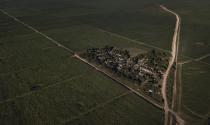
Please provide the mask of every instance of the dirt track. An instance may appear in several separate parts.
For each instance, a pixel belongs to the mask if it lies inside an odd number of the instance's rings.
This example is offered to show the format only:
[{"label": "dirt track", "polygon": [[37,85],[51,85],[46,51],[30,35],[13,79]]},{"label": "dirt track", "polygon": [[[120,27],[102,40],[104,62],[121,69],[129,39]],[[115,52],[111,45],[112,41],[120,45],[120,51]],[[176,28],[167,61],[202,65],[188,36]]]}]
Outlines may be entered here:
[{"label": "dirt track", "polygon": [[[179,30],[181,22],[181,20],[178,14],[174,12],[173,11],[168,9],[164,6],[161,5],[160,7],[165,11],[170,13],[176,16],[176,24],[173,37],[172,45],[172,49],[171,53],[172,57],[170,59],[168,67],[163,77],[162,88],[162,90],[161,90],[164,101],[165,118],[165,123],[163,124],[168,125],[168,118],[170,110],[168,103],[167,94],[167,89],[166,91],[167,85],[167,80],[170,72],[173,66],[176,61],[177,51],[178,44],[179,42],[178,37],[179,39]],[[175,113],[171,111],[175,116],[177,121],[180,125],[183,125],[184,123],[184,121]]]}]

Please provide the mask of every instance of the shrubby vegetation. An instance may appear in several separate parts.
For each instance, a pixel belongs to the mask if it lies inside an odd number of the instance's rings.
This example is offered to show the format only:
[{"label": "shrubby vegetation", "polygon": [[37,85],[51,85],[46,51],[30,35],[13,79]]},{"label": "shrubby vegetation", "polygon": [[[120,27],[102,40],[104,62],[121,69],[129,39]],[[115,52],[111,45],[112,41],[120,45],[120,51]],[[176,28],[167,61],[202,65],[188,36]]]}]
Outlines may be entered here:
[{"label": "shrubby vegetation", "polygon": [[90,61],[93,61],[104,66],[105,67],[112,70],[112,71],[120,76],[127,78],[127,79],[135,81],[140,85],[144,84],[144,90],[148,92],[155,92],[159,91],[160,84],[159,86],[158,83],[161,79],[163,74],[167,68],[168,64],[168,59],[169,55],[168,54],[164,52],[160,52],[154,49],[145,53],[137,54],[137,56],[132,57],[129,51],[125,49],[121,49],[111,46],[106,46],[102,48],[91,48],[87,49],[86,53],[82,54],[82,56],[86,58]]}]

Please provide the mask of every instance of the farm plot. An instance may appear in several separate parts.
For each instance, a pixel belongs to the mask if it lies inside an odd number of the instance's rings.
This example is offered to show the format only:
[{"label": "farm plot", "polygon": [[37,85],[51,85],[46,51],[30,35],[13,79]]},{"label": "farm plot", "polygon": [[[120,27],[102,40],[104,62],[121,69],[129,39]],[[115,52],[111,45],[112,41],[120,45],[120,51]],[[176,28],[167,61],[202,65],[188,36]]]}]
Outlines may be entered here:
[{"label": "farm plot", "polygon": [[107,31],[119,34],[123,36],[153,45],[157,46],[164,49],[170,50],[171,46],[171,43],[175,21],[174,17],[163,11],[156,5],[162,0],[145,0],[141,1],[135,0],[131,3],[129,0],[119,1],[92,0],[91,2],[81,1],[59,1],[55,0],[50,2],[50,5],[46,2],[50,1],[46,0],[44,1],[36,1],[31,2],[25,1],[17,2],[15,1],[11,2],[11,5],[5,2],[6,5],[2,7],[13,15],[19,18],[25,22],[33,26],[38,29],[45,30],[49,30],[62,28],[69,27],[73,25],[87,24],[99,28],[103,29]]},{"label": "farm plot", "polygon": [[188,56],[195,58],[201,57],[202,56],[208,53],[210,53],[210,40],[209,31],[210,33],[209,17],[210,9],[208,8],[210,5],[210,1],[206,0],[197,1],[197,0],[184,1],[182,0],[179,0],[175,1],[166,1],[166,4],[171,8],[177,12],[182,17],[181,36],[181,42],[182,54]]},{"label": "farm plot", "polygon": [[87,72],[90,68],[85,65],[77,60],[73,59],[69,53],[57,47],[46,40],[35,34],[14,37],[7,39],[3,39],[3,43],[1,46],[1,57],[2,55],[0,66],[1,66],[0,71],[1,87],[1,101],[16,97],[16,96],[20,96],[26,92],[30,92],[37,88],[41,88],[58,82]]},{"label": "farm plot", "polygon": [[147,44],[153,45],[162,48],[169,50],[170,50],[173,33],[173,32],[175,21],[174,17],[162,11],[159,7],[160,6],[151,6],[143,8],[139,8],[139,10],[135,10],[131,9],[109,13],[105,13],[93,14],[77,17],[76,20],[80,21],[80,22],[94,26],[98,28],[100,28],[110,32],[116,33],[129,38],[144,42]]},{"label": "farm plot", "polygon": [[131,125],[140,125],[138,124],[145,125],[162,125],[164,120],[163,119],[163,112],[154,108],[154,107],[143,100],[139,99],[137,96],[133,95],[127,95],[126,97],[122,98],[119,99],[104,107],[98,109],[85,115],[78,117],[77,119],[71,120],[65,123],[65,125],[100,125],[126,125],[130,124]]},{"label": "farm plot", "polygon": [[38,90],[32,94],[24,97],[21,97],[15,100],[10,101],[0,105],[0,121],[2,125],[12,124],[14,125],[18,124],[25,125],[33,124],[38,125],[57,125],[63,121],[78,115],[83,112],[104,102],[105,101],[120,95],[126,92],[126,89],[113,82],[113,81],[95,72],[89,72],[88,75],[84,74],[80,77],[69,80],[64,81],[59,84]]},{"label": "farm plot", "polygon": [[96,28],[88,25],[77,25],[67,28],[56,29],[48,31],[44,31],[44,33],[52,37],[61,41],[61,43],[70,48],[76,51],[83,51],[87,49],[87,48],[96,47],[104,47],[105,45],[109,45],[121,48],[130,49],[132,48],[146,51],[152,48],[148,48],[148,47],[141,43],[133,43],[131,40],[107,33]]},{"label": "farm plot", "polygon": [[22,25],[16,22],[12,19],[1,12],[0,13],[0,20],[1,18],[0,23],[0,38],[5,37],[10,37],[12,36],[26,34],[31,33],[33,32],[27,29],[22,27]]},{"label": "farm plot", "polygon": [[[0,88],[0,123],[4,125],[13,124],[29,125],[30,124],[40,125],[53,124],[57,125],[80,114],[105,102],[128,92],[126,89],[99,73],[97,73],[89,67],[81,62],[71,57],[72,55],[52,44],[46,39],[38,35],[31,32],[26,32],[19,34],[15,34],[16,30],[12,28],[7,30],[15,31],[12,35],[4,35],[0,39],[1,43],[0,48],[1,61],[0,76],[1,85]],[[95,46],[107,45],[107,43],[102,43],[108,39],[103,40],[104,38],[111,38],[110,43],[114,40],[119,41],[119,38],[115,37],[111,37],[105,33],[99,32],[102,34],[97,38],[93,38],[92,42],[89,46],[87,41],[78,42],[77,46],[73,46],[67,42],[69,48],[80,51],[83,49],[79,44],[83,45],[84,48],[92,46],[97,43]],[[152,107],[154,110],[152,118],[156,116],[158,117],[156,122],[161,123],[162,115],[160,116],[159,110],[152,106],[146,106],[147,103],[139,98],[131,96],[128,100],[139,101],[146,104],[141,107],[145,110],[137,111],[137,113],[144,115],[147,108],[150,111]],[[125,42],[122,47],[135,47],[136,43],[129,46],[130,41],[120,39]],[[52,38],[63,41],[62,36],[58,34],[54,33]],[[95,30],[91,32],[92,36],[98,35]],[[125,103],[121,108],[125,108],[130,104]],[[71,39],[75,37],[73,36],[65,38]],[[76,36],[78,39],[81,34],[77,34]],[[134,122],[140,122],[136,118]],[[95,40],[102,40],[99,42],[95,42]],[[144,117],[140,121],[144,122]],[[23,30],[27,29],[22,26]],[[149,49],[143,46],[142,48]],[[131,110],[136,110],[135,107]],[[66,36],[71,34],[65,34]],[[129,110],[125,110],[129,113]],[[115,45],[118,44],[116,41]]]},{"label": "farm plot", "polygon": [[[146,1],[137,2],[136,0],[132,3],[127,0],[122,2],[118,1],[111,2],[111,0],[93,0],[90,3],[79,0],[76,2],[69,2],[65,1],[65,4],[61,4],[56,0],[51,1],[50,5],[48,0],[42,1],[33,1],[31,5],[26,1],[9,1],[8,4],[1,4],[1,6],[22,20],[54,38],[61,41],[64,45],[74,50],[79,52],[92,47],[102,47],[105,45],[111,45],[123,48],[134,49],[138,48],[145,51],[152,49],[142,44],[135,43],[139,41],[169,50],[171,46],[171,40],[174,27],[174,18],[161,11],[158,7],[150,4],[138,6]],[[6,18],[6,22],[3,21],[2,25],[3,29],[0,36],[8,37],[0,39],[1,53],[1,81],[5,81],[1,88],[3,93],[1,98],[5,99],[14,98],[35,89],[35,92],[51,85],[55,85],[63,80],[76,77],[90,72],[88,67],[73,59],[65,52],[51,45],[40,44],[41,39],[33,38],[32,43],[28,42],[17,42],[5,39],[16,39],[15,35],[23,35],[32,32],[27,29],[21,29],[20,24],[14,25]],[[204,2],[194,0],[188,1],[178,0],[178,4],[168,0],[166,5],[173,9],[181,15],[183,20],[181,33],[182,55],[186,55],[195,58],[200,57],[209,52],[209,9],[206,9],[209,5],[207,0],[203,0]],[[27,95],[29,102],[22,95],[20,100],[14,100],[7,102],[12,104],[2,106],[1,111],[3,124],[12,124],[17,122],[21,124],[56,124],[73,117],[64,112],[61,104],[68,104],[68,101],[52,101],[52,103],[47,103],[48,96],[43,95],[36,97],[32,94],[30,99]],[[205,115],[209,109],[208,90],[207,91],[209,80],[207,76],[209,73],[207,65],[192,63],[183,65],[183,88],[184,92],[183,103],[190,109],[198,113]],[[113,121],[108,115],[104,117],[103,112],[107,112],[109,109],[105,109],[98,113],[89,115],[88,117],[82,118],[78,121],[73,121],[74,124],[97,124],[101,122],[94,118],[99,115],[102,120],[112,124],[119,121]],[[116,109],[113,114],[124,114],[119,116],[124,119],[118,122],[136,124],[142,121],[148,121],[148,124],[153,124],[151,120],[146,120],[147,116],[140,120],[133,116],[130,118],[130,114],[126,117],[128,104],[118,109],[118,106],[110,109]],[[133,42],[122,37],[118,37],[111,33],[116,33],[138,41]],[[67,88],[61,88],[55,92],[48,94],[54,97],[56,92],[61,98],[59,92]],[[138,111],[138,113],[135,108],[131,110],[137,114],[145,113],[147,111]],[[13,117],[19,113],[24,114],[16,119]],[[39,45],[43,45],[45,52],[39,49]],[[51,107],[53,102],[59,109]],[[148,3],[153,2],[158,2],[155,0],[148,1]],[[31,108],[23,108],[28,104]],[[34,116],[42,120],[34,120]],[[155,112],[154,116],[160,115]],[[162,124],[161,120],[156,122]],[[56,117],[60,112],[61,116]],[[20,123],[25,120],[27,123]],[[51,47],[54,49],[45,49]],[[79,72],[74,74],[75,70]],[[25,117],[30,116],[28,120]],[[82,72],[84,68],[86,72]],[[67,8],[73,8],[72,10]],[[31,45],[35,47],[35,50]],[[43,100],[38,98],[44,98]],[[137,101],[136,99],[131,101]],[[200,102],[206,102],[201,104]],[[126,109],[126,111],[120,111]],[[9,112],[12,114],[7,114]]]},{"label": "farm plot", "polygon": [[197,113],[203,115],[205,115],[210,112],[209,111],[210,107],[209,108],[210,100],[210,95],[209,90],[210,84],[209,86],[210,81],[209,77],[210,71],[210,67],[207,65],[202,64],[198,62],[192,62],[194,63],[184,64],[183,66],[182,77],[183,93],[183,97],[182,99],[184,107],[186,107],[186,106],[193,111]]}]

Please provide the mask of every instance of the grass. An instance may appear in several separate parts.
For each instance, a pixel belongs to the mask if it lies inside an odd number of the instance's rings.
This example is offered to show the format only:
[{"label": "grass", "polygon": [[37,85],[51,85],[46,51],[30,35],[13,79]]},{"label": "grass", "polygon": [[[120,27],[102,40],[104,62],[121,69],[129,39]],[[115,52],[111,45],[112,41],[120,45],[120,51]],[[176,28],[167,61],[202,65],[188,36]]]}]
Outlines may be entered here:
[{"label": "grass", "polygon": [[[0,48],[2,50],[0,54],[2,58],[0,63],[1,69],[0,67],[1,91],[1,101],[10,98],[23,94],[30,91],[31,87],[38,85],[42,86],[46,86],[66,79],[71,78],[70,77],[79,75],[86,72],[91,69],[80,61],[73,59],[69,53],[59,48],[52,44],[48,41],[36,34],[31,34],[29,35],[24,35],[8,38],[0,39],[3,41]],[[44,49],[48,47],[54,47],[56,48]]]},{"label": "grass", "polygon": [[[1,13],[0,49],[0,110],[0,123],[3,125],[27,125],[31,124],[38,125],[55,125],[59,124],[63,121],[70,119],[115,97],[127,91],[120,85],[92,69],[88,66],[77,60],[71,57],[69,53],[57,47],[44,38],[21,25]],[[123,48],[139,48],[145,50],[151,49],[146,46],[137,44],[125,39],[120,38],[100,31],[93,26],[84,23],[82,19],[88,15],[100,13],[111,13],[115,11],[115,6],[120,6],[114,1],[112,8],[101,12],[99,8],[95,8],[93,4],[82,2],[64,2],[53,0],[48,4],[49,1],[20,1],[18,2],[11,0],[3,2],[1,1],[0,7],[37,29],[55,39],[61,42],[66,46],[76,51],[82,51],[86,48],[93,47],[101,47],[107,44]],[[114,114],[119,111],[124,121],[129,120],[134,123],[145,122],[145,124],[155,123],[162,124],[162,112],[140,98],[133,95],[121,100],[123,104],[114,110],[107,109],[108,112]],[[41,87],[32,91],[33,86]],[[131,111],[135,111],[136,116],[132,115]],[[143,117],[141,119],[137,118],[138,114]],[[99,2],[97,6],[104,5]],[[108,5],[110,1],[104,3]],[[125,8],[127,2],[125,1]]]},{"label": "grass", "polygon": [[[158,6],[160,2],[173,9],[180,14],[182,18],[181,40],[182,52],[180,54],[196,58],[209,53],[209,31],[210,27],[209,22],[209,0],[204,0],[200,1],[194,0],[178,0],[174,1],[170,0],[166,1],[158,0],[135,0],[131,2],[128,0],[93,0],[89,1],[79,0],[75,1],[53,0],[35,0],[21,0],[17,1],[13,0],[0,1],[0,7],[15,16],[44,33],[57,40],[69,48],[79,52],[92,47],[102,47],[105,45],[110,45],[122,48],[137,49],[145,51],[152,48],[141,44],[134,43],[127,39],[120,38],[105,32],[101,32],[98,28],[118,34],[136,40],[168,50],[171,50],[171,42],[175,21],[175,17],[161,10]],[[79,114],[94,106],[119,94],[125,90],[112,81],[92,71],[89,67],[74,59],[65,51],[56,47],[46,39],[19,24],[0,12],[0,78],[1,82],[0,87],[0,101],[30,92],[31,86],[42,85],[41,89],[36,91],[32,95],[16,99],[0,105],[0,123],[5,124],[40,124],[57,124],[64,120],[68,119]],[[162,113],[145,102],[134,96],[128,96],[124,101],[124,98],[109,105],[78,120],[73,122],[75,124],[138,124],[162,124]],[[184,64],[183,71],[183,85],[184,103],[190,108],[198,113],[205,114],[209,108],[208,91],[208,82],[209,66],[198,63]],[[88,74],[85,78],[69,81],[58,85],[56,84],[69,78],[79,76],[84,74]],[[45,87],[55,84],[57,85],[50,88]],[[202,61],[209,62],[209,57]]]},{"label": "grass", "polygon": [[5,15],[1,12],[0,15],[1,20],[0,21],[0,38],[7,37],[7,36],[10,37],[16,35],[20,35],[28,33],[32,33],[31,31],[25,28],[22,28],[22,24],[20,24],[16,22],[12,19],[9,17]]},{"label": "grass", "polygon": [[66,125],[113,125],[126,125],[130,124],[131,125],[137,125],[141,124],[142,125],[162,125],[163,123],[163,112],[159,110],[157,110],[151,105],[135,96],[136,95],[127,95],[126,97],[122,98],[111,103],[104,107],[99,109],[79,118],[79,119],[66,123]]},{"label": "grass", "polygon": [[171,39],[173,34],[173,30],[175,22],[175,18],[172,16],[165,13],[157,6],[156,6],[150,5],[152,6],[146,6],[145,8],[133,9],[129,8],[129,10],[124,10],[110,13],[100,14],[94,14],[80,17],[76,17],[78,18],[77,20],[82,22],[105,30],[119,34],[123,36],[140,41],[142,41],[148,44],[154,45],[165,49],[170,50],[171,46]]},{"label": "grass", "polygon": [[210,36],[208,35],[210,31],[210,26],[209,22],[210,18],[209,18],[208,14],[210,11],[210,9],[208,9],[209,4],[210,6],[210,1],[206,0],[196,1],[198,0],[175,0],[177,1],[167,0],[166,5],[177,12],[182,18],[181,38],[182,54],[185,55],[192,57],[199,57],[206,54],[210,52],[210,45],[209,47],[210,41],[209,43]]},{"label": "grass", "polygon": [[18,98],[17,100],[5,103],[6,104],[1,104],[0,109],[1,113],[0,122],[5,125],[8,124],[20,124],[24,125],[33,124],[37,124],[41,125],[44,124],[57,125],[62,121],[66,119],[70,118],[95,106],[103,102],[121,94],[127,90],[115,83],[111,80],[95,72],[92,72],[87,75],[83,75],[83,77],[77,79],[66,81],[53,87],[39,90],[33,94],[22,98]]},{"label": "grass", "polygon": [[79,1],[63,1],[61,2],[56,0],[50,1],[51,5],[46,5],[48,0],[43,1],[24,1],[18,2],[14,1],[10,2],[5,2],[5,6],[3,3],[2,8],[27,23],[42,31],[69,27],[71,26],[85,24],[91,25],[95,27],[101,28],[130,38],[145,42],[145,43],[155,45],[162,48],[170,50],[174,24],[175,24],[175,18],[167,13],[166,13],[159,8],[158,3],[161,0],[156,0],[142,1],[134,0],[132,3],[128,0],[119,0],[115,1],[107,0],[109,1],[99,0],[92,0],[91,2]]},{"label": "grass", "polygon": [[208,88],[209,88],[209,84],[208,84],[210,80],[209,77],[210,70],[209,66],[207,66],[197,62],[193,62],[195,63],[191,63],[183,65],[182,78],[183,92],[183,96],[182,100],[184,105],[185,105],[192,110],[202,115],[204,115],[209,112],[210,96],[209,98],[210,94]]},{"label": "grass", "polygon": [[51,36],[56,39],[58,39],[66,46],[76,51],[83,51],[87,49],[87,48],[96,47],[103,47],[106,45],[110,45],[115,46],[121,48],[139,48],[143,50],[147,50],[151,49],[144,45],[139,45],[130,41],[126,39],[120,38],[107,33],[101,31],[94,27],[87,25],[77,25],[67,28],[57,29],[46,31],[44,32],[47,34],[50,36]]}]

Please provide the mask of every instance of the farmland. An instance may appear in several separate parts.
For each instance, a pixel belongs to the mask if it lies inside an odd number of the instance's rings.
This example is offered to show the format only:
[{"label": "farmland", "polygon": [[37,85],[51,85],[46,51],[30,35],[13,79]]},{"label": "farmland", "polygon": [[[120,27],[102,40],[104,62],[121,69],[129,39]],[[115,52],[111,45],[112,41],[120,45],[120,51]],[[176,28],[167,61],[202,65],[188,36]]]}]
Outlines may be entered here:
[{"label": "farmland", "polygon": [[[162,119],[163,114],[161,111],[155,110],[153,106],[149,105],[145,102],[139,101],[137,96],[133,95],[129,95],[124,98],[125,99],[120,99],[114,102],[110,105],[104,108],[102,108],[87,115],[67,122],[66,125],[83,125],[102,124],[115,124],[126,125],[128,124],[137,125],[140,123],[143,125],[159,125],[163,124],[163,117]],[[142,108],[142,106],[148,107],[146,108]],[[145,115],[151,117],[145,117]],[[150,109],[149,112],[147,109]],[[145,113],[147,114],[143,114],[143,112]],[[137,110],[135,109],[136,107],[137,109]],[[114,111],[114,112],[111,111],[115,110]]]},{"label": "farmland", "polygon": [[210,11],[208,7],[210,5],[210,1],[206,0],[202,0],[202,2],[199,2],[195,0],[186,1],[180,0],[176,0],[178,1],[169,1],[165,3],[172,8],[174,8],[174,10],[182,16],[182,23],[181,36],[181,40],[182,54],[185,55],[196,58],[204,55],[210,52],[209,39],[210,39],[208,33],[209,35],[210,30],[209,17],[209,13]]},{"label": "farmland", "polygon": [[[205,109],[209,109],[209,105],[210,101],[209,99],[210,94],[208,90],[209,86],[208,88],[209,85],[207,84],[210,80],[208,76],[210,71],[210,67],[197,62],[193,62],[195,63],[191,63],[183,65],[183,81],[182,79],[183,85],[183,89],[186,91],[183,91],[183,103],[191,109],[196,112],[202,115],[204,115],[208,113],[209,111]],[[198,102],[203,102],[201,103],[196,103]]]},{"label": "farmland", "polygon": [[[197,59],[210,53],[210,48],[209,35],[210,29],[209,18],[210,9],[209,11],[210,2],[206,0],[199,2],[195,0],[178,0],[174,1],[170,0],[134,0],[131,2],[128,0],[68,0],[2,0],[0,3],[0,8],[27,24],[72,50],[79,53],[84,51],[88,48],[100,48],[108,45],[130,50],[134,53],[142,52],[146,52],[152,49],[157,49],[161,51],[170,52],[171,48],[171,44],[175,23],[175,17],[162,10],[158,4],[163,4],[175,11],[182,17],[179,62],[182,66],[181,73],[182,93],[180,114],[189,124],[193,123],[201,125],[206,123],[209,112],[209,72],[209,62],[210,56],[197,61],[192,59]],[[106,76],[80,61],[74,58],[72,54],[54,44],[48,39],[28,28],[0,11],[0,121],[1,125],[55,125],[59,124],[74,125],[110,125],[114,124],[125,125],[136,125],[140,123],[146,125],[162,125],[164,122],[164,113],[141,98],[136,96],[128,90]],[[171,93],[174,77],[171,75],[169,79],[168,92],[169,101],[171,101],[172,91]],[[183,62],[190,60],[190,63],[182,64]],[[202,117],[196,116],[196,113]]]},{"label": "farmland", "polygon": [[[2,125],[12,124],[16,125],[17,124],[26,125],[31,124],[42,125],[62,124],[63,122],[78,116],[83,113],[93,108],[97,108],[95,111],[100,112],[100,109],[97,109],[98,106],[105,104],[102,108],[106,112],[113,113],[111,114],[119,113],[123,116],[123,114],[129,114],[129,118],[122,118],[126,120],[130,119],[133,124],[137,124],[142,121],[146,120],[145,125],[156,124],[162,124],[163,120],[163,112],[149,104],[149,103],[138,97],[132,94],[126,89],[120,85],[86,65],[72,57],[72,55],[66,51],[53,44],[47,39],[18,23],[2,13],[1,12],[0,55],[1,62],[0,65],[0,82],[1,80],[0,88],[1,92],[0,97],[0,121]],[[57,40],[64,45],[73,50],[78,52],[82,51],[86,48],[93,47],[101,47],[105,45],[114,45],[118,47],[132,49],[137,49],[140,51],[146,51],[152,49],[149,47],[141,43],[137,43],[127,39],[104,31],[90,24],[86,24],[78,18],[69,19],[68,17],[57,17],[55,12],[43,13],[37,12],[40,8],[20,7],[19,9],[11,7],[20,4],[13,1],[9,4],[2,7],[13,15],[51,37]],[[86,11],[81,11],[77,7],[77,13],[70,13],[58,12],[63,14],[57,14],[61,16],[68,14],[72,17],[87,14]],[[90,117],[93,115],[99,115],[93,112]],[[27,13],[24,9],[29,10],[31,11]],[[103,119],[103,113],[99,116]],[[138,114],[142,118],[138,119]],[[112,112],[112,109],[118,108]],[[153,120],[151,122],[150,115]],[[110,118],[105,117],[105,120]]]},{"label": "farmland", "polygon": [[[98,73],[81,62],[73,58],[72,55],[52,44],[47,40],[36,34],[32,33],[31,34],[19,35],[18,36],[1,38],[1,49],[5,51],[0,52],[2,57],[1,62],[1,102],[0,106],[1,114],[0,120],[2,124],[40,124],[58,124],[79,114],[102,103],[126,92],[127,90],[113,81]],[[138,98],[139,102],[145,103],[143,99]],[[159,109],[154,108],[154,112],[159,112]],[[34,86],[38,86],[38,88],[34,90]],[[133,110],[137,108],[135,104]]]},{"label": "farmland", "polygon": [[[176,1],[170,1],[166,2],[169,7],[174,9],[182,18],[181,34],[180,41],[180,55],[184,56],[183,55],[197,59],[201,58],[200,62],[195,60],[188,63],[182,65],[181,77],[182,93],[182,110],[183,116],[191,122],[189,123],[200,124],[207,124],[208,115],[209,111],[209,93],[207,89],[210,88],[209,83],[209,57],[207,56],[210,52],[209,30],[210,29],[209,20],[209,14],[210,10],[207,8],[210,4],[209,0],[202,0],[202,3],[195,0],[188,1],[178,0]],[[191,118],[187,117],[186,118],[186,114],[192,117]],[[192,60],[190,59],[186,58],[188,60]],[[183,59],[180,59],[180,63],[181,61]]]}]

